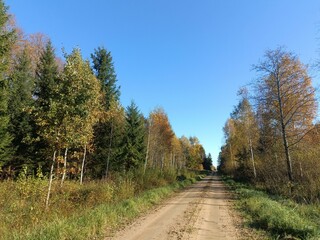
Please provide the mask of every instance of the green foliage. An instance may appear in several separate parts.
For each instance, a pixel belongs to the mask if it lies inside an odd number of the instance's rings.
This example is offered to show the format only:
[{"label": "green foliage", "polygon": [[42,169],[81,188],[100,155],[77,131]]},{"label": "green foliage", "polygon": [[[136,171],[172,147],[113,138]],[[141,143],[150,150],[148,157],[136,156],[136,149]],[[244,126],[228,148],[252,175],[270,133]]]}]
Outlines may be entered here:
[{"label": "green foliage", "polygon": [[94,143],[95,151],[92,155],[92,161],[88,163],[88,167],[91,172],[92,176],[100,178],[103,177],[107,177],[108,171],[112,171],[118,168],[117,163],[119,160],[120,148],[124,132],[125,124],[125,113],[123,108],[118,101],[112,101],[109,109],[104,115],[106,117],[96,124],[94,128],[94,137],[93,141]]},{"label": "green foliage", "polygon": [[213,169],[211,169],[213,165],[212,164],[212,158],[210,153],[209,152],[208,156],[205,157],[203,163],[202,162],[203,166],[203,169],[211,171]]},{"label": "green foliage", "polygon": [[116,84],[117,80],[112,58],[111,53],[112,52],[108,52],[105,48],[101,47],[97,48],[99,49],[95,49],[94,54],[91,54],[91,56],[93,64],[93,68],[95,72],[95,74],[97,78],[100,82],[101,83],[101,87],[104,97],[104,103],[105,109],[107,112],[110,108],[112,100],[113,101],[119,101],[120,93],[120,89]]},{"label": "green foliage", "polygon": [[99,121],[94,128],[95,133],[94,136],[94,145],[96,149],[93,155],[94,160],[90,164],[94,176],[99,177],[107,177],[109,169],[113,169],[119,153],[119,147],[123,132],[123,122],[124,111],[119,102],[120,93],[120,89],[116,84],[117,80],[115,70],[113,64],[111,53],[104,48],[99,47],[98,49],[95,49],[94,54],[91,54],[93,65],[93,69],[96,77],[100,82],[102,95],[103,115],[105,115],[102,121]]},{"label": "green foliage", "polygon": [[13,44],[15,40],[15,34],[14,30],[8,28],[8,23],[9,17],[7,13],[7,8],[2,0],[0,0],[0,167],[9,160],[12,154],[11,142],[12,138],[8,130],[9,119],[10,119],[7,111],[8,97],[8,84],[7,80],[8,72],[8,65],[11,49]]},{"label": "green foliage", "polygon": [[126,112],[126,123],[124,136],[122,144],[121,161],[119,164],[120,169],[127,171],[133,168],[136,168],[142,165],[145,158],[145,137],[144,118],[133,101],[130,106],[127,107]]},{"label": "green foliage", "polygon": [[291,236],[300,239],[317,239],[320,235],[320,229],[318,223],[320,220],[320,215],[316,213],[320,210],[318,205],[310,205],[298,204],[290,200],[288,200],[275,196],[270,196],[263,192],[251,188],[246,185],[237,183],[229,179],[225,181],[232,187],[239,198],[237,201],[237,205],[247,219],[248,224],[252,227],[259,229],[262,229],[270,233],[277,239]]},{"label": "green foliage", "polygon": [[58,127],[61,123],[58,114],[60,97],[59,94],[59,89],[58,68],[57,64],[55,60],[55,56],[54,49],[49,41],[41,55],[36,71],[35,91],[34,94],[36,96],[35,103],[35,107],[33,112],[34,118],[38,127],[37,132],[39,135],[39,139],[38,150],[44,150],[49,148],[51,152],[52,145],[57,145],[58,134]]},{"label": "green foliage", "polygon": [[49,41],[46,46],[40,57],[39,63],[37,64],[36,75],[35,89],[34,94],[36,97],[36,108],[40,110],[45,113],[50,112],[51,102],[55,100],[58,96],[56,91],[58,82],[58,67],[55,59],[56,59],[55,53],[51,42]]},{"label": "green foliage", "polygon": [[31,70],[31,62],[25,49],[17,58],[12,73],[9,78],[10,94],[9,98],[8,111],[10,118],[9,130],[13,138],[12,143],[15,150],[15,153],[12,159],[9,163],[13,168],[19,168],[23,165],[27,164],[30,168],[35,168],[36,164],[33,162],[32,155],[34,151],[35,129],[35,124],[32,119],[31,111],[33,106],[34,100],[32,94],[34,90],[34,74]]},{"label": "green foliage", "polygon": [[[144,212],[177,189],[187,186],[194,182],[194,179],[187,179],[181,182],[167,181],[171,178],[176,178],[170,173],[164,173],[162,174],[158,171],[150,171],[143,181],[133,177],[138,173],[129,173],[125,175],[120,175],[116,174],[107,181],[90,182],[80,186],[77,182],[66,181],[62,190],[58,182],[54,182],[52,190],[52,197],[50,207],[48,211],[44,211],[44,197],[46,193],[47,185],[47,180],[40,177],[31,177],[28,173],[28,169],[24,168],[16,182],[10,181],[0,182],[0,193],[2,197],[0,200],[0,216],[2,220],[0,227],[1,239],[68,239],[71,235],[73,239],[84,239],[103,238],[107,234],[124,224],[128,221]],[[149,182],[152,178],[154,184],[151,186]],[[38,172],[42,172],[39,168]]]}]

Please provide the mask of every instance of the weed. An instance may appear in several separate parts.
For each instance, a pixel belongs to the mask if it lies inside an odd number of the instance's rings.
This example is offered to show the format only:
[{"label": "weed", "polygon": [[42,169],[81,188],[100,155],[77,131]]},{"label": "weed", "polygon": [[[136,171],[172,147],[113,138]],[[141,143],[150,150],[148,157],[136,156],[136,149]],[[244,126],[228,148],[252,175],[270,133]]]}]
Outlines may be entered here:
[{"label": "weed", "polygon": [[250,226],[258,229],[262,229],[270,233],[275,239],[284,238],[289,236],[293,239],[319,239],[320,235],[320,230],[319,223],[320,219],[319,206],[315,205],[309,205],[299,204],[290,200],[280,197],[281,196],[269,195],[262,191],[257,190],[250,186],[243,184],[237,183],[230,179],[224,178],[225,182],[232,188],[238,197],[237,204],[238,209],[241,211],[246,218]]}]

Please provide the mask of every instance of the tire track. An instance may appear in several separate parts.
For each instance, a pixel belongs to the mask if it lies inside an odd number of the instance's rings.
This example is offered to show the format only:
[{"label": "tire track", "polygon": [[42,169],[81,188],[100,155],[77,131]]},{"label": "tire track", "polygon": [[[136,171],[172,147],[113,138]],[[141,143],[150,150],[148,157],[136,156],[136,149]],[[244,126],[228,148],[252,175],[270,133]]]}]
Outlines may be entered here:
[{"label": "tire track", "polygon": [[144,240],[150,239],[161,240],[168,239],[172,240],[197,239],[231,239],[235,232],[232,223],[231,218],[228,214],[228,204],[226,190],[220,179],[216,176],[207,176],[206,178],[194,184],[170,199],[166,201],[158,208],[146,216],[139,218],[132,224],[123,230],[115,234],[115,236],[107,239],[112,239],[119,240],[123,239],[130,240]]}]

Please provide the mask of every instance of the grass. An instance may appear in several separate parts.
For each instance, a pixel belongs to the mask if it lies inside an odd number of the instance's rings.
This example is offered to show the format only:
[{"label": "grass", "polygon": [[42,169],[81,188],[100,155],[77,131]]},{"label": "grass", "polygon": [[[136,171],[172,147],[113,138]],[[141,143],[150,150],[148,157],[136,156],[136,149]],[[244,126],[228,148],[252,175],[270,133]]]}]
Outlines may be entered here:
[{"label": "grass", "polygon": [[16,182],[8,181],[0,183],[0,216],[1,220],[0,231],[1,239],[28,239],[32,240],[41,239],[103,239],[106,235],[110,235],[116,229],[135,218],[152,207],[177,190],[191,184],[196,181],[195,178],[188,178],[182,181],[176,181],[176,175],[172,173],[151,172],[142,177],[135,179],[138,175],[116,176],[108,181],[94,182],[90,182],[82,186],[76,182],[68,181],[61,189],[58,181],[55,182],[49,211],[44,211],[44,202],[47,185],[47,180],[25,177]]},{"label": "grass", "polygon": [[299,204],[291,200],[277,196],[269,195],[261,191],[259,191],[247,185],[234,182],[233,180],[225,178],[226,183],[233,189],[237,197],[236,206],[242,213],[250,227],[263,230],[269,233],[271,239],[320,239],[320,205],[311,205]]}]

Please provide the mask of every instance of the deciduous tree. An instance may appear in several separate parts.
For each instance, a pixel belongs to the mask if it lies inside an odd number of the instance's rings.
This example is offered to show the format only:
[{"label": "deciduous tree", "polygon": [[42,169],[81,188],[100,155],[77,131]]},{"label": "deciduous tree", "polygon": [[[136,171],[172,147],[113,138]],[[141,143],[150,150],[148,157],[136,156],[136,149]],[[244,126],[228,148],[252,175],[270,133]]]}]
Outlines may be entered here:
[{"label": "deciduous tree", "polygon": [[266,52],[264,60],[255,66],[256,71],[261,74],[255,85],[257,90],[256,95],[261,107],[260,111],[264,111],[268,113],[274,127],[281,133],[283,148],[285,155],[288,178],[291,183],[294,179],[290,149],[296,144],[309,132],[313,125],[313,121],[316,114],[316,110],[315,89],[313,88],[311,79],[307,72],[307,67],[301,63],[299,59],[292,53],[284,51],[281,47],[278,49]]}]

